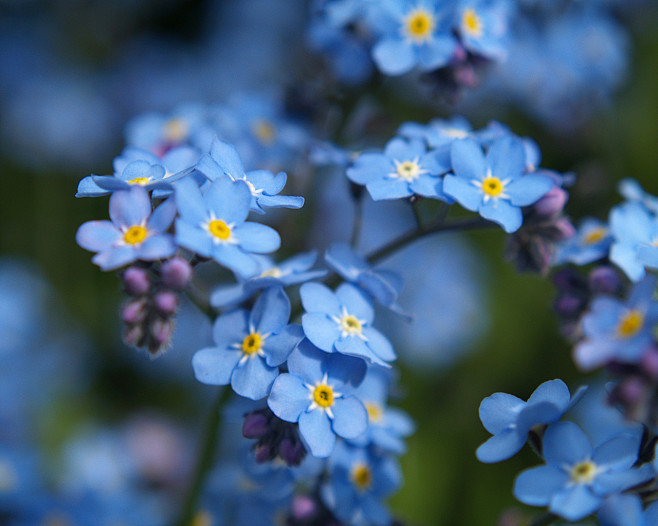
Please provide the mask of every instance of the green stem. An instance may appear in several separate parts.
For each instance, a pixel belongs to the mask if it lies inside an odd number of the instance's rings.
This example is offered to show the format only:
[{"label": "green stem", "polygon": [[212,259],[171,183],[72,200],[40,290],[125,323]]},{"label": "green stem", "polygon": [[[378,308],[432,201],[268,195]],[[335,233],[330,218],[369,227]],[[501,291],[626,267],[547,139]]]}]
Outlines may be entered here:
[{"label": "green stem", "polygon": [[182,507],[182,510],[179,518],[174,525],[179,526],[190,526],[193,522],[195,513],[197,509],[202,487],[206,477],[213,464],[216,452],[219,448],[219,431],[221,420],[221,410],[226,401],[231,390],[229,386],[221,388],[217,395],[208,413],[204,431],[200,445],[200,452],[194,474]]},{"label": "green stem", "polygon": [[448,222],[443,222],[435,223],[424,228],[421,228],[402,235],[383,247],[373,252],[367,256],[368,262],[375,263],[389,256],[409,244],[425,236],[441,232],[454,232],[472,230],[480,228],[495,227],[495,224],[482,218],[476,218],[465,220],[456,220]]}]

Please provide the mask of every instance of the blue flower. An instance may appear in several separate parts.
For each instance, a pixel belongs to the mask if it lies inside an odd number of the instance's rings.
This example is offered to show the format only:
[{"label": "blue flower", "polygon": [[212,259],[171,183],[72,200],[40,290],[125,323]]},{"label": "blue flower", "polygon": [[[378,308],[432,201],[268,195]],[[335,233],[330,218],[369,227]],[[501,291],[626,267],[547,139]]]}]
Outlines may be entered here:
[{"label": "blue flower", "polygon": [[405,74],[417,66],[423,71],[431,71],[447,65],[452,58],[458,43],[450,31],[448,17],[441,12],[438,1],[390,0],[378,3],[377,24],[383,34],[372,50],[373,59],[380,71],[387,75],[395,76]]},{"label": "blue flower", "polygon": [[268,405],[277,417],[288,422],[298,423],[300,435],[313,456],[323,458],[328,457],[333,451],[337,436],[347,439],[356,438],[367,429],[368,416],[365,407],[352,393],[355,385],[359,384],[365,372],[365,364],[362,360],[337,354],[328,355],[315,348],[306,338],[291,354],[287,362],[289,373],[279,375],[275,381],[268,399]]},{"label": "blue flower", "polygon": [[136,186],[127,191],[123,190],[115,192],[111,196],[109,206],[110,221],[89,221],[80,226],[76,234],[76,241],[83,249],[98,252],[91,260],[103,270],[113,270],[137,260],[151,261],[169,257],[177,250],[172,236],[164,233],[169,228],[176,214],[176,208],[173,200],[167,200],[151,214],[151,202],[147,192],[143,188]]},{"label": "blue flower", "polygon": [[279,207],[297,209],[302,208],[304,201],[303,197],[297,196],[281,196],[277,195],[286,184],[287,176],[284,171],[275,175],[266,170],[256,170],[245,173],[242,162],[236,149],[228,143],[223,142],[216,138],[212,143],[210,154],[203,156],[197,166],[197,170],[205,175],[209,180],[213,181],[220,177],[227,176],[232,180],[242,180],[246,182],[252,195],[251,210],[264,214],[263,207]]},{"label": "blue flower", "polygon": [[507,21],[509,14],[509,6],[505,1],[477,0],[463,0],[458,7],[456,15],[456,25],[464,47],[469,51],[487,58],[500,61],[504,60],[507,54],[506,37],[508,36]]},{"label": "blue flower", "polygon": [[222,308],[236,305],[249,298],[258,291],[270,287],[285,287],[324,277],[327,273],[325,269],[310,270],[318,257],[315,251],[298,254],[276,265],[268,256],[254,256],[260,266],[260,271],[257,275],[237,284],[217,287],[211,294],[210,303],[214,308]]},{"label": "blue flower", "polygon": [[637,201],[630,201],[613,208],[610,213],[609,224],[614,240],[610,250],[610,260],[623,270],[632,281],[638,281],[646,275],[645,267],[658,268],[658,248],[655,244],[658,240],[658,218]]},{"label": "blue flower", "polygon": [[585,338],[574,350],[574,360],[583,370],[590,370],[611,361],[618,361],[626,363],[637,363],[653,340],[653,326],[658,320],[658,304],[653,298],[656,287],[656,277],[649,276],[635,286],[627,301],[623,302],[615,298],[606,296],[598,297],[592,302],[590,310],[582,319],[581,324]]},{"label": "blue flower", "polygon": [[601,526],[652,526],[658,524],[658,502],[654,502],[644,510],[641,498],[636,494],[614,494],[608,497],[599,510],[597,516]]},{"label": "blue flower", "polygon": [[519,229],[523,221],[522,207],[535,203],[553,187],[553,182],[547,177],[535,174],[523,175],[526,166],[525,151],[523,145],[519,140],[505,137],[495,141],[489,149],[485,158],[480,146],[474,140],[464,139],[453,143],[451,153],[452,164],[455,175],[447,174],[444,179],[444,192],[453,197],[463,206],[469,210],[479,212],[482,217],[497,222],[509,233]]},{"label": "blue flower", "polygon": [[496,393],[484,399],[481,404],[479,410],[480,419],[487,430],[494,435],[478,448],[476,455],[481,462],[492,463],[508,459],[518,452],[526,442],[531,428],[537,425],[543,425],[555,422],[580,400],[587,387],[581,387],[571,398],[568,387],[560,379],[545,382],[538,387],[526,402],[512,395],[504,393]]},{"label": "blue flower", "polygon": [[639,183],[633,179],[627,178],[620,181],[618,185],[618,191],[627,201],[636,201],[642,204],[652,213],[658,213],[658,197],[645,192]]},{"label": "blue flower", "polygon": [[387,143],[384,153],[364,153],[357,158],[352,167],[347,169],[347,177],[352,181],[361,185],[365,185],[373,200],[392,199],[408,197],[414,194],[447,200],[442,190],[442,179],[438,176],[450,170],[448,149],[428,152],[423,142],[417,139],[406,140],[399,138],[395,138]]},{"label": "blue flower", "polygon": [[182,179],[176,185],[176,203],[181,216],[176,222],[176,239],[178,244],[205,257],[210,257],[243,277],[250,277],[258,273],[259,265],[251,253],[266,253],[274,251],[280,247],[280,238],[277,232],[270,227],[257,223],[245,222],[249,212],[252,196],[247,184],[243,181],[232,181],[227,177],[222,177],[209,184],[204,195],[195,182],[189,178]]},{"label": "blue flower", "polygon": [[398,134],[403,137],[410,139],[424,139],[431,149],[447,145],[458,139],[472,138],[477,140],[477,132],[473,131],[472,127],[469,121],[463,117],[459,116],[455,116],[450,119],[434,119],[425,125],[414,122],[406,122],[401,125],[398,130]]},{"label": "blue flower", "polygon": [[358,288],[346,283],[339,286],[335,292],[320,283],[305,283],[300,289],[302,304],[307,313],[302,316],[302,324],[306,337],[318,348],[328,353],[337,353],[364,358],[369,362],[389,367],[388,362],[395,360],[396,356],[392,346],[385,336],[371,326],[374,318],[374,309],[371,303]]},{"label": "blue flower", "polygon": [[535,506],[548,506],[549,511],[570,521],[578,521],[595,512],[603,503],[606,496],[618,493],[653,478],[652,469],[646,465],[638,469],[632,468],[638,457],[639,441],[637,437],[620,434],[594,449],[587,437],[576,424],[569,422],[559,422],[549,427],[544,435],[543,444],[543,455],[546,461],[546,465],[524,471],[515,479],[514,496],[523,503]]},{"label": "blue flower", "polygon": [[282,288],[269,288],[259,297],[250,313],[244,310],[236,310],[220,316],[214,324],[213,333],[217,347],[205,348],[194,354],[193,363],[196,378],[203,383],[215,385],[226,385],[230,383],[234,391],[240,395],[255,400],[263,398],[268,395],[273,382],[279,373],[279,366],[284,363],[293,349],[303,337],[301,327],[294,325],[287,326],[291,308],[289,299]]},{"label": "blue flower", "polygon": [[344,279],[356,285],[370,296],[392,311],[402,315],[408,319],[412,319],[397,302],[402,289],[402,279],[396,272],[384,270],[374,270],[364,258],[360,256],[346,243],[333,243],[326,252],[324,258],[328,266],[335,271]]},{"label": "blue flower", "polygon": [[581,223],[575,235],[558,245],[555,257],[554,265],[558,265],[569,262],[579,265],[585,265],[600,260],[607,256],[612,240],[608,227],[605,223],[593,218],[586,218]]},{"label": "blue flower", "polygon": [[404,411],[386,405],[392,376],[389,369],[374,366],[368,368],[365,378],[356,391],[356,395],[364,404],[368,412],[368,430],[363,434],[350,442],[363,447],[373,445],[383,451],[402,455],[406,450],[403,439],[413,433],[415,428],[413,421]]},{"label": "blue flower", "polygon": [[386,526],[391,524],[390,513],[382,502],[399,488],[402,482],[402,475],[396,458],[390,455],[375,454],[371,449],[359,448],[340,442],[329,459],[330,469],[330,477],[321,490],[322,500],[335,516],[346,524],[366,524],[378,526]]}]

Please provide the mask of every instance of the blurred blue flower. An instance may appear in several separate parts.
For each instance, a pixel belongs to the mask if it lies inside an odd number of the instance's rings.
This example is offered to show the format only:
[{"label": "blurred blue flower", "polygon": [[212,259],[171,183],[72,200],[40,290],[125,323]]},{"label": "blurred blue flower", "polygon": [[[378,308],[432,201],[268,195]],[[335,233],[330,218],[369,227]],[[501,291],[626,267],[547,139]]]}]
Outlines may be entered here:
[{"label": "blurred blue flower", "polygon": [[658,248],[654,244],[658,239],[658,218],[637,201],[623,203],[611,209],[609,220],[610,228],[614,240],[610,249],[610,260],[623,270],[632,281],[638,281],[646,275],[645,267],[658,268]]},{"label": "blurred blue flower", "polygon": [[456,13],[456,26],[464,47],[471,52],[493,60],[502,61],[507,57],[508,21],[512,6],[505,0],[461,0]]},{"label": "blurred blue flower", "polygon": [[560,265],[569,262],[579,265],[585,265],[607,257],[612,240],[608,226],[604,223],[594,218],[585,218],[579,226],[575,235],[558,245],[553,264]]}]

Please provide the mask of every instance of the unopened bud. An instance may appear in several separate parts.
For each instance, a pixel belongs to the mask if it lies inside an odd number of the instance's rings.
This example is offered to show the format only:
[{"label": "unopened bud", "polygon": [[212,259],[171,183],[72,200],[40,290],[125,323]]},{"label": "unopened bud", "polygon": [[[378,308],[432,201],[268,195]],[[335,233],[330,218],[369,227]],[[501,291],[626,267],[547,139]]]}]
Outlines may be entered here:
[{"label": "unopened bud", "polygon": [[193,272],[191,265],[184,259],[180,257],[175,257],[163,263],[161,270],[162,281],[166,287],[176,290],[183,290],[191,279]]},{"label": "unopened bud", "polygon": [[246,415],[244,419],[242,431],[244,437],[250,439],[261,438],[270,430],[267,417],[262,412],[255,412]]},{"label": "unopened bud", "polygon": [[658,380],[658,350],[655,346],[651,346],[644,354],[641,359],[640,364],[642,368],[646,373],[650,377],[655,380]]},{"label": "unopened bud", "polygon": [[142,328],[139,325],[127,326],[123,333],[123,339],[126,344],[134,346],[139,346],[139,343],[143,336]]},{"label": "unopened bud", "polygon": [[146,317],[145,301],[141,299],[135,299],[124,304],[121,310],[121,318],[124,323],[129,324],[138,324]]},{"label": "unopened bud", "polygon": [[134,296],[141,296],[147,294],[151,286],[150,277],[149,279],[148,271],[139,267],[132,266],[125,270],[122,276],[124,287],[127,294]]},{"label": "unopened bud", "polygon": [[312,518],[317,513],[318,509],[316,502],[311,498],[305,495],[298,495],[294,497],[292,505],[292,515],[295,520],[304,520]]},{"label": "unopened bud", "polygon": [[172,292],[167,290],[163,290],[156,293],[153,298],[153,303],[156,309],[161,313],[165,315],[173,315],[175,312],[178,305],[178,295]]},{"label": "unopened bud", "polygon": [[590,288],[593,293],[610,294],[616,293],[622,287],[622,282],[616,270],[612,267],[605,265],[597,267],[591,271],[588,278]]},{"label": "unopened bud", "polygon": [[288,438],[284,438],[279,445],[278,452],[280,458],[286,462],[290,466],[295,466],[299,465],[306,455],[306,451],[301,441]]},{"label": "unopened bud", "polygon": [[534,204],[534,208],[537,214],[544,217],[550,217],[562,212],[567,201],[568,197],[568,193],[563,189],[557,186],[555,186],[538,201]]},{"label": "unopened bud", "polygon": [[155,319],[149,328],[149,332],[154,341],[160,345],[164,345],[168,343],[170,339],[173,332],[173,324],[170,320]]}]

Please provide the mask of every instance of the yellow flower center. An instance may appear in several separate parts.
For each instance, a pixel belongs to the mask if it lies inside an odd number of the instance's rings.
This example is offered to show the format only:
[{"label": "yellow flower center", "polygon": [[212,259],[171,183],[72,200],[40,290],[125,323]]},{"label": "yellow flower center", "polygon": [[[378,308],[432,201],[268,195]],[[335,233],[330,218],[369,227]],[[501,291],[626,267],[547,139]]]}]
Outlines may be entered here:
[{"label": "yellow flower center", "polygon": [[128,244],[135,245],[142,243],[146,239],[148,231],[144,226],[138,225],[134,225],[124,232],[124,236],[123,238],[124,242]]},{"label": "yellow flower center", "polygon": [[644,317],[642,313],[636,310],[631,310],[623,315],[617,327],[617,335],[621,338],[629,338],[633,336],[642,328],[644,321]]},{"label": "yellow flower center", "polygon": [[421,43],[430,39],[434,28],[435,22],[433,15],[429,12],[421,8],[419,8],[408,14],[405,20],[405,27],[407,36],[418,43]]},{"label": "yellow flower center", "polygon": [[180,142],[186,138],[188,134],[188,125],[184,120],[179,118],[175,118],[167,121],[164,125],[163,133],[164,139],[168,142]]},{"label": "yellow flower center", "polygon": [[369,418],[370,423],[376,423],[381,421],[383,414],[383,410],[380,405],[373,402],[366,402],[365,405]]},{"label": "yellow flower center", "polygon": [[419,164],[415,161],[405,161],[398,164],[396,160],[397,165],[395,175],[398,177],[407,181],[411,181],[419,176],[421,170]]},{"label": "yellow flower center", "polygon": [[451,138],[464,138],[468,137],[468,132],[462,129],[456,128],[445,128],[442,133],[447,136]]},{"label": "yellow flower center", "polygon": [[276,130],[273,124],[269,121],[262,119],[257,121],[252,125],[252,130],[257,139],[263,144],[267,145],[271,145],[274,141],[276,137]]},{"label": "yellow flower center", "polygon": [[356,317],[352,315],[346,315],[341,318],[340,323],[340,327],[342,331],[347,333],[351,335],[360,334],[362,330],[362,325],[360,321]]},{"label": "yellow flower center", "polygon": [[283,274],[282,272],[279,268],[275,266],[262,272],[261,277],[269,277],[280,278]]},{"label": "yellow flower center", "polygon": [[316,404],[321,407],[325,408],[329,407],[333,404],[334,396],[333,389],[329,386],[325,384],[321,384],[316,386],[313,392],[313,399]]},{"label": "yellow flower center", "polygon": [[132,179],[128,181],[129,184],[134,185],[145,185],[149,183],[149,179],[146,177],[138,177]]},{"label": "yellow flower center", "polygon": [[225,241],[229,239],[231,235],[231,229],[224,221],[220,220],[212,220],[208,225],[208,229],[211,234],[220,240]]},{"label": "yellow flower center", "polygon": [[353,484],[361,491],[367,490],[371,486],[372,482],[372,474],[370,468],[366,464],[362,463],[358,463],[352,468],[350,477]]},{"label": "yellow flower center", "polygon": [[474,37],[479,37],[482,33],[482,22],[473,8],[468,8],[463,12],[462,19],[462,31],[467,34]]},{"label": "yellow flower center", "polygon": [[585,236],[584,239],[585,244],[594,244],[604,239],[607,233],[606,229],[602,227],[592,228]]},{"label": "yellow flower center", "polygon": [[490,176],[485,178],[482,182],[482,189],[484,193],[490,196],[495,197],[499,195],[503,192],[504,186],[498,177]]},{"label": "yellow flower center", "polygon": [[578,484],[586,484],[592,482],[598,473],[597,465],[594,462],[587,460],[574,465],[570,472],[570,478],[573,483]]},{"label": "yellow flower center", "polygon": [[262,336],[258,333],[252,333],[244,338],[242,345],[242,349],[245,354],[250,355],[256,353],[261,349],[262,345]]}]

